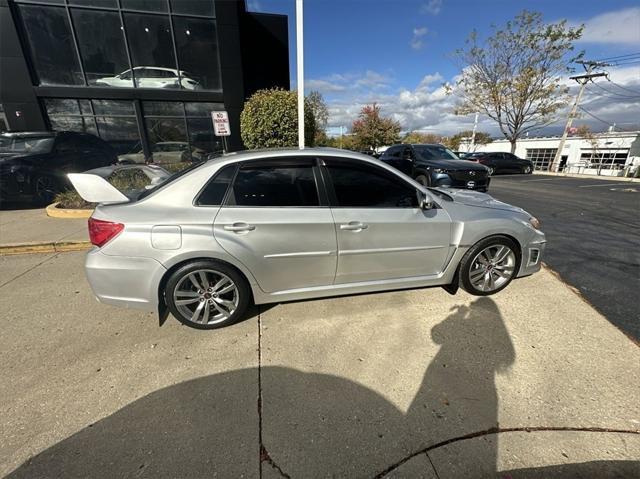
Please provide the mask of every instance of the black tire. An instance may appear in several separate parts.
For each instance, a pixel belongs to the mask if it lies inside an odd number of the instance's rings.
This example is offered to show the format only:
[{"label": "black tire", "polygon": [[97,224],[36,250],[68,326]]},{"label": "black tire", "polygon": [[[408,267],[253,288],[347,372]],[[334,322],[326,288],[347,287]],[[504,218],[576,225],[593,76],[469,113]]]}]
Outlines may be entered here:
[{"label": "black tire", "polygon": [[530,166],[524,166],[522,169],[521,173],[524,174],[532,174],[532,167]]},{"label": "black tire", "polygon": [[423,174],[416,176],[415,179],[417,182],[426,187],[430,186],[430,182],[429,178],[425,175],[421,175]]},{"label": "black tire", "polygon": [[[512,240],[503,236],[491,236],[480,241],[469,249],[460,262],[459,273],[460,282],[464,290],[473,295],[478,296],[485,296],[497,293],[507,287],[517,274],[520,268],[521,260],[521,254],[518,245]],[[487,291],[480,289],[474,285],[471,279],[471,273],[476,259],[485,249],[494,247],[498,248],[505,245],[514,254],[513,267],[509,278],[497,288]]]},{"label": "black tire", "polygon": [[49,175],[39,174],[33,177],[32,185],[33,189],[33,199],[36,204],[41,205],[47,205],[52,203],[56,195],[62,191],[59,181],[54,177]]},{"label": "black tire", "polygon": [[489,176],[493,176],[495,173],[495,168],[491,167],[486,167],[488,168],[488,172]]},{"label": "black tire", "polygon": [[[187,326],[198,329],[216,329],[228,326],[242,319],[251,300],[251,290],[244,276],[234,268],[222,262],[214,260],[195,260],[184,265],[172,272],[166,283],[164,290],[165,301],[172,315],[179,321]],[[215,272],[220,278],[225,277],[232,281],[237,291],[237,299],[235,308],[229,316],[216,319],[211,317],[211,321],[204,322],[204,313],[202,321],[195,322],[184,313],[192,308],[188,307],[193,305],[194,310],[199,307],[201,303],[208,303],[213,306],[204,305],[202,312],[208,314],[209,309],[203,309],[210,307],[212,312],[217,309],[215,303],[220,307],[219,300],[230,302],[235,301],[228,296],[220,295],[219,299],[214,293],[208,293],[206,287],[198,291],[199,297],[196,297],[192,303],[187,305],[178,305],[175,298],[176,288],[180,287],[182,293],[195,295],[196,291],[195,285],[191,285],[193,291],[187,292],[183,289],[192,274],[197,272],[198,284],[203,285],[199,272],[204,270],[207,272],[208,278],[215,278]],[[205,294],[209,294],[208,299],[202,299]],[[201,296],[199,291],[204,292]],[[223,287],[219,290],[227,289]],[[181,292],[176,294],[180,296]]]}]

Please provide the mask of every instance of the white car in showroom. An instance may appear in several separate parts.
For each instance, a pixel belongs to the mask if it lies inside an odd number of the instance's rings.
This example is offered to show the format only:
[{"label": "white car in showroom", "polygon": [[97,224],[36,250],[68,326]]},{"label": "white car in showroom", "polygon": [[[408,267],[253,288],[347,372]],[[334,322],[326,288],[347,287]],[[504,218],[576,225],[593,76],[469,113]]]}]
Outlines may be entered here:
[{"label": "white car in showroom", "polygon": [[135,81],[135,86],[139,88],[179,88],[193,90],[201,89],[201,85],[187,72],[168,68],[143,66],[130,69],[112,77],[106,77],[96,80],[96,86],[125,87],[133,87]]}]

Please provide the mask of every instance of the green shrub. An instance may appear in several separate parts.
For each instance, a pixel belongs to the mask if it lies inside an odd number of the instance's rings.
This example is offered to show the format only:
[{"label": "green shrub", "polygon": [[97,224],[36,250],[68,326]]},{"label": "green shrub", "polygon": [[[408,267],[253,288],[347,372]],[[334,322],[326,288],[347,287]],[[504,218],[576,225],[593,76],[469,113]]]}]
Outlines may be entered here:
[{"label": "green shrub", "polygon": [[[278,89],[258,90],[245,103],[241,116],[241,137],[246,147],[250,149],[263,148],[294,147],[298,145],[297,97],[297,92]],[[312,108],[305,104],[305,145],[313,146],[316,126]]]},{"label": "green shrub", "polygon": [[96,204],[87,202],[83,199],[80,196],[75,190],[68,190],[57,194],[56,195],[53,201],[59,203],[57,208],[70,209],[93,209]]},{"label": "green shrub", "polygon": [[191,166],[192,166],[193,163],[189,162],[182,162],[178,163],[173,163],[161,164],[157,165],[160,166],[169,172],[172,173],[178,172]]}]

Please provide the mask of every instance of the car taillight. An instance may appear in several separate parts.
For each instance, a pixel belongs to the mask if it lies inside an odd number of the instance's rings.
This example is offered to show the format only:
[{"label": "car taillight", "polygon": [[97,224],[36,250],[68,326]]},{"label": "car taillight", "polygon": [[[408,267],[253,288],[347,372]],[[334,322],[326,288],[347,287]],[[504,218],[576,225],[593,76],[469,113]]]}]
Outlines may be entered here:
[{"label": "car taillight", "polygon": [[96,246],[101,247],[120,233],[124,228],[123,224],[119,223],[89,218],[88,223],[90,242]]}]

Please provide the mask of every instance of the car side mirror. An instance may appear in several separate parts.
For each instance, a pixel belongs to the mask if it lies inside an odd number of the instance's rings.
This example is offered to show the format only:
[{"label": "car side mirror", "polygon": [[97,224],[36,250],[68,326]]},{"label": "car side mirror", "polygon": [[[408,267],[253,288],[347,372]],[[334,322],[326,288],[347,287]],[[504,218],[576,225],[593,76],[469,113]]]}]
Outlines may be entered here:
[{"label": "car side mirror", "polygon": [[420,209],[424,210],[428,210],[433,209],[435,205],[434,204],[433,200],[427,195],[421,191],[418,190],[417,195],[418,193],[418,202]]}]

